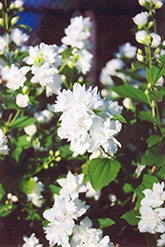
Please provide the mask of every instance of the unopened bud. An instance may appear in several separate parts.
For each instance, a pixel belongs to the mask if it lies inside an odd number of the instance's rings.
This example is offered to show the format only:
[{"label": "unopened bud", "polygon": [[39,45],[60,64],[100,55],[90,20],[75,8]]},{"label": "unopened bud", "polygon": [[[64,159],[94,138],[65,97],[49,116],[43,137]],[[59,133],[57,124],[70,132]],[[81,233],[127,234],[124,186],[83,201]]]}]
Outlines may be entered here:
[{"label": "unopened bud", "polygon": [[53,150],[50,150],[49,152],[50,156],[53,156],[54,154]]},{"label": "unopened bud", "polygon": [[0,1],[0,10],[4,9],[3,8],[3,5]]},{"label": "unopened bud", "polygon": [[152,22],[151,20],[148,25],[148,28],[151,28],[154,24],[153,20]]},{"label": "unopened bud", "polygon": [[11,20],[11,25],[14,26],[17,22],[19,19],[19,17],[17,15],[15,18],[14,16]]},{"label": "unopened bud", "polygon": [[55,152],[55,156],[59,156],[60,154],[60,150],[58,150]]},{"label": "unopened bud", "polygon": [[12,194],[10,193],[9,194],[8,192],[7,197],[9,200],[12,198]]},{"label": "unopened bud", "polygon": [[9,7],[11,9],[13,9],[15,7],[14,4],[15,3],[11,3]]},{"label": "unopened bud", "polygon": [[142,50],[138,48],[138,51],[137,51],[139,55],[143,55],[143,51]]},{"label": "unopened bud", "polygon": [[12,197],[12,201],[15,202],[19,201],[18,200],[18,197],[14,195]]},{"label": "unopened bud", "polygon": [[160,48],[156,48],[155,52],[155,56],[156,55],[160,53]]},{"label": "unopened bud", "polygon": [[146,94],[144,95],[149,95],[149,91],[146,89],[144,93]]},{"label": "unopened bud", "polygon": [[4,19],[2,18],[0,18],[0,26],[4,26]]},{"label": "unopened bud", "polygon": [[57,162],[61,161],[61,157],[59,156],[55,159]]},{"label": "unopened bud", "polygon": [[147,37],[148,45],[150,46],[152,42],[151,41],[152,37],[151,39],[151,36],[148,35]]},{"label": "unopened bud", "polygon": [[148,90],[149,89],[152,87],[151,83],[148,83],[147,86]]},{"label": "unopened bud", "polygon": [[28,90],[28,87],[26,86],[25,85],[22,89],[23,94],[27,94]]},{"label": "unopened bud", "polygon": [[142,55],[138,54],[137,55],[136,57],[139,62],[143,62],[144,61],[144,57]]}]

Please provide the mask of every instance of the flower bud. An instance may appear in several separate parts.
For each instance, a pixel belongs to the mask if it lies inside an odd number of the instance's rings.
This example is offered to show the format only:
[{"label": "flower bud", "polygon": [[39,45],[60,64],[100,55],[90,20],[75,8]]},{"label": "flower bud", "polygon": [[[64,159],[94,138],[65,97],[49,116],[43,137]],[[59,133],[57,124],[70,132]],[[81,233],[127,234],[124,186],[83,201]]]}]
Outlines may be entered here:
[{"label": "flower bud", "polygon": [[161,8],[163,5],[164,4],[160,1],[156,1],[158,2],[155,2],[155,9]]},{"label": "flower bud", "polygon": [[36,131],[37,133],[37,128],[35,124],[31,124],[33,125],[29,125],[25,127],[24,126],[24,130],[27,135],[31,136],[35,135]]},{"label": "flower bud", "polygon": [[136,15],[136,16],[132,18],[135,24],[142,27],[143,26],[147,23],[148,19],[148,13],[146,12],[142,12]]},{"label": "flower bud", "polygon": [[152,22],[151,20],[148,25],[148,28],[151,28],[154,24],[153,20]]},{"label": "flower bud", "polygon": [[135,37],[138,43],[145,44],[147,44],[147,38],[148,36],[146,31],[142,30],[143,31],[138,31],[135,35]]},{"label": "flower bud", "polygon": [[20,108],[24,108],[28,106],[29,102],[29,99],[28,95],[24,95],[20,93],[16,96],[16,103]]},{"label": "flower bud", "polygon": [[12,199],[13,202],[17,202],[18,201],[18,197],[14,195],[13,195],[11,199]]},{"label": "flower bud", "polygon": [[19,20],[19,16],[15,16],[17,17],[13,17],[11,20],[11,25],[14,26],[17,22]]},{"label": "flower bud", "polygon": [[143,55],[137,54],[136,57],[139,62],[143,62],[144,60],[144,59]]},{"label": "flower bud", "polygon": [[3,8],[3,5],[0,1],[0,10],[4,9]]},{"label": "flower bud", "polygon": [[123,100],[123,104],[126,109],[132,109],[133,107],[132,100],[130,98],[126,98]]},{"label": "flower bud", "polygon": [[11,3],[9,7],[9,9],[12,9],[10,10],[14,9],[15,5],[14,7],[14,3]]},{"label": "flower bud", "polygon": [[152,33],[151,32],[150,36],[152,40],[151,45],[152,48],[157,48],[161,43],[161,38],[158,34]]},{"label": "flower bud", "polygon": [[155,55],[158,55],[160,52],[160,48],[156,48],[155,53]]},{"label": "flower bud", "polygon": [[139,0],[139,4],[142,6],[145,6],[145,2],[147,1],[144,0]]},{"label": "flower bud", "polygon": [[53,150],[50,150],[49,152],[50,156],[53,156],[54,154]]},{"label": "flower bud", "polygon": [[143,55],[143,51],[142,50],[138,48],[138,51],[137,51],[139,55]]},{"label": "flower bud", "polygon": [[0,26],[4,26],[4,19],[2,18],[0,18]]},{"label": "flower bud", "polygon": [[7,197],[9,200],[12,198],[12,194],[10,193],[9,194],[8,192]]},{"label": "flower bud", "polygon": [[59,156],[60,154],[60,150],[58,150],[55,152],[55,156]]},{"label": "flower bud", "polygon": [[23,94],[26,94],[28,91],[28,87],[26,86],[25,85],[22,89]]}]

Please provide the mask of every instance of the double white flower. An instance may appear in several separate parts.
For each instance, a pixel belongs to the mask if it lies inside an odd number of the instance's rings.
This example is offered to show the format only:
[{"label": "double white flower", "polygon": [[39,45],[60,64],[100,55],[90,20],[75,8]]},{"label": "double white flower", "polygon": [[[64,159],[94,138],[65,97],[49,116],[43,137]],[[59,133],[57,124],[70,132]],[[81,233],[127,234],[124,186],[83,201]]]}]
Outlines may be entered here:
[{"label": "double white flower", "polygon": [[4,134],[3,133],[2,129],[0,129],[0,154],[6,155],[6,153],[7,155],[9,150],[7,145],[5,144],[7,144],[7,140]]},{"label": "double white flower", "polygon": [[120,143],[116,140],[114,136],[118,134],[121,129],[121,123],[113,118],[116,113],[120,114],[123,107],[119,107],[116,102],[106,102],[103,98],[102,100],[97,92],[97,86],[92,91],[91,87],[86,90],[85,85],[81,86],[80,84],[75,83],[73,87],[73,91],[67,90],[64,89],[61,93],[60,91],[55,105],[55,112],[62,112],[62,115],[60,116],[61,126],[58,131],[58,134],[61,139],[66,139],[71,142],[70,149],[74,152],[74,156],[81,155],[87,151],[92,153],[98,150],[102,149],[106,152],[112,155],[117,151],[117,146],[120,146]]},{"label": "double white flower", "polygon": [[164,204],[165,199],[164,182],[160,183],[162,184],[157,183],[159,184],[154,183],[153,188],[153,190],[149,189],[144,190],[143,192],[145,195],[141,202],[140,212],[141,216],[141,220],[139,221],[138,226],[140,232],[149,232],[154,234],[155,232],[164,233],[165,231],[165,224],[163,220],[165,219],[165,208],[160,207]]}]

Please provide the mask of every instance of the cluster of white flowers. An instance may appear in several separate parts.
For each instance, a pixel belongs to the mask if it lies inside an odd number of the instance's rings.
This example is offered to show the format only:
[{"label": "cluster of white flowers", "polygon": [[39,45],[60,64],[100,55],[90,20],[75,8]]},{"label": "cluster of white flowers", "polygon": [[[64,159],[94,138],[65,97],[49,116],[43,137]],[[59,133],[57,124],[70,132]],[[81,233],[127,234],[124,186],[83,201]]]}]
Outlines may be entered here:
[{"label": "cluster of white flowers", "polygon": [[91,47],[90,46],[88,38],[90,37],[90,33],[91,23],[89,18],[83,18],[82,16],[78,16],[76,17],[71,19],[71,23],[70,24],[65,30],[65,32],[66,36],[62,38],[62,43],[65,45],[70,46],[74,48],[72,52],[73,58],[75,54],[77,58],[77,60],[75,63],[75,67],[77,68],[78,72],[80,72],[83,74],[85,74],[90,70],[91,66],[92,59],[93,55],[87,50]]},{"label": "cluster of white flowers", "polygon": [[86,213],[86,212],[89,207],[82,201],[78,199],[79,193],[82,193],[86,191],[86,188],[83,182],[84,175],[82,174],[75,176],[69,171],[66,178],[62,178],[56,181],[62,186],[62,188],[59,195],[54,196],[55,201],[52,208],[44,211],[43,216],[49,221],[48,226],[44,228],[46,234],[46,238],[50,241],[49,242],[50,247],[54,246],[55,244],[59,245],[63,247],[78,247],[82,246],[87,247],[108,247],[113,246],[108,236],[103,237],[103,231],[93,228],[92,227],[92,223],[90,219],[86,216],[80,223],[78,226],[75,221],[81,216]]},{"label": "cluster of white flowers", "polygon": [[66,139],[71,142],[70,144],[70,148],[73,152],[75,156],[84,154],[86,151],[92,153],[101,150],[103,154],[107,153],[111,155],[117,152],[117,146],[121,146],[115,137],[120,131],[122,126],[120,122],[114,119],[114,114],[120,114],[122,110],[122,107],[118,106],[117,102],[107,101],[101,98],[97,91],[97,86],[92,91],[91,87],[86,90],[85,85],[82,86],[76,82],[73,86],[73,91],[68,90],[64,90],[58,94],[57,99],[55,106],[55,112],[62,112],[62,115],[60,117],[61,126],[58,130],[58,134],[61,139]]},{"label": "cluster of white flowers", "polygon": [[7,144],[7,140],[4,134],[3,133],[2,129],[0,129],[0,154],[6,155],[6,153],[7,155],[9,150],[7,145],[5,144]]},{"label": "cluster of white flowers", "polygon": [[28,201],[31,201],[36,207],[40,207],[42,206],[42,202],[43,196],[42,197],[41,193],[44,189],[44,186],[42,182],[40,181],[38,181],[38,177],[34,177],[33,179],[35,183],[35,186],[32,192],[33,193],[27,194]]},{"label": "cluster of white flowers", "polygon": [[29,65],[31,65],[31,71],[33,75],[31,79],[32,84],[33,83],[38,83],[40,84],[42,88],[46,88],[46,93],[47,97],[51,96],[52,94],[56,94],[59,89],[60,89],[62,81],[61,80],[61,75],[58,74],[58,68],[61,64],[61,57],[59,54],[59,47],[55,45],[49,45],[42,43],[38,46],[38,45],[34,47],[30,46],[29,49],[29,56],[24,59],[25,62]]},{"label": "cluster of white flowers", "polygon": [[138,224],[138,227],[140,232],[149,232],[153,234],[157,232],[161,233],[165,233],[165,224],[163,220],[165,219],[165,208],[161,207],[165,201],[165,194],[164,187],[165,185],[163,181],[160,185],[160,183],[154,183],[153,185],[153,189],[145,189],[143,192],[145,196],[141,201],[141,205],[140,209],[141,219]]},{"label": "cluster of white flowers", "polygon": [[21,246],[24,247],[41,247],[44,245],[40,244],[39,245],[39,240],[36,238],[35,233],[32,233],[30,237],[29,238],[26,236],[23,237],[24,242],[26,242]]}]

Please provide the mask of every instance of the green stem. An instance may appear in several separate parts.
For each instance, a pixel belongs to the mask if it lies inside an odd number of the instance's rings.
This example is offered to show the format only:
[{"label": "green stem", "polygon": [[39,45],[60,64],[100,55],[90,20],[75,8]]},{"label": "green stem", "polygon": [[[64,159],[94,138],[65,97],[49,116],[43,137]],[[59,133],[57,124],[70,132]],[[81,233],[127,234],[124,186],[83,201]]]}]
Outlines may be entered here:
[{"label": "green stem", "polygon": [[8,17],[7,4],[7,0],[5,0],[5,21],[6,35],[6,44],[7,56],[9,53],[9,32]]}]

